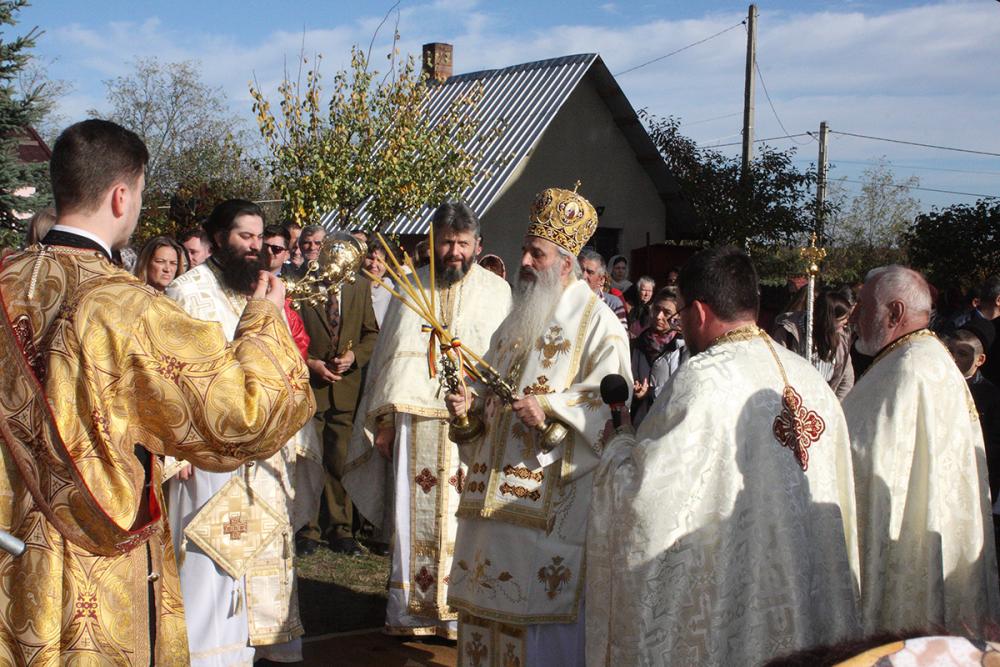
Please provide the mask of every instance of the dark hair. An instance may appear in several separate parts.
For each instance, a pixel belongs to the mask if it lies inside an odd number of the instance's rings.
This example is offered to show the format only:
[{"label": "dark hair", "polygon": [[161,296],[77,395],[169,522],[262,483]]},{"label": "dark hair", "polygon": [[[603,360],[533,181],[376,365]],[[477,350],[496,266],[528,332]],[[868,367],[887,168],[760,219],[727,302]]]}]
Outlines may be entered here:
[{"label": "dark hair", "polygon": [[286,229],[290,231],[292,229],[297,229],[302,230],[302,225],[294,221],[286,221],[281,225]]},{"label": "dark hair", "polygon": [[697,300],[709,306],[718,318],[724,321],[735,321],[742,318],[756,319],[760,302],[757,273],[749,257],[734,246],[705,249],[691,257],[685,264],[679,275],[678,286],[686,304]]},{"label": "dark hair", "polygon": [[471,208],[463,202],[459,201],[455,202],[449,201],[439,205],[432,218],[432,222],[435,234],[446,228],[458,232],[470,232],[476,240],[481,238],[479,219]]},{"label": "dark hair", "polygon": [[260,206],[250,201],[241,199],[229,199],[215,206],[204,225],[205,230],[208,235],[213,251],[216,251],[219,247],[216,237],[219,233],[226,234],[231,230],[236,218],[245,215],[259,216],[264,221],[264,213]]},{"label": "dark hair", "polygon": [[981,287],[979,295],[982,301],[988,302],[992,305],[1000,295],[1000,275],[993,275],[988,278]]},{"label": "dark hair", "polygon": [[161,247],[170,247],[178,254],[178,265],[177,272],[174,277],[176,278],[188,270],[189,259],[185,250],[181,245],[169,237],[163,236],[159,236],[151,239],[144,245],[139,253],[133,268],[133,274],[145,283],[147,280],[147,272],[154,253]]},{"label": "dark hair", "polygon": [[210,240],[204,228],[199,227],[185,230],[179,233],[176,238],[177,242],[182,245],[192,238],[197,238],[206,244],[210,244]]},{"label": "dark hair", "polygon": [[54,144],[49,166],[52,190],[56,211],[61,214],[70,211],[95,212],[109,188],[122,181],[135,182],[143,172],[149,158],[148,150],[137,134],[109,121],[93,119],[74,124],[64,130]]},{"label": "dark hair", "polygon": [[814,340],[819,358],[825,361],[831,361],[843,337],[842,331],[838,329],[836,321],[849,315],[851,311],[851,304],[839,291],[831,290],[824,290],[817,297],[813,305],[813,311],[815,323],[814,332],[815,330]]},{"label": "dark hair", "polygon": [[676,289],[669,287],[659,289],[649,303],[656,305],[657,302],[667,300],[676,302],[679,297]]},{"label": "dark hair", "polygon": [[286,241],[286,245],[290,245],[291,241],[291,235],[289,229],[282,225],[268,225],[264,227],[263,234],[264,239],[279,236],[281,237]]}]

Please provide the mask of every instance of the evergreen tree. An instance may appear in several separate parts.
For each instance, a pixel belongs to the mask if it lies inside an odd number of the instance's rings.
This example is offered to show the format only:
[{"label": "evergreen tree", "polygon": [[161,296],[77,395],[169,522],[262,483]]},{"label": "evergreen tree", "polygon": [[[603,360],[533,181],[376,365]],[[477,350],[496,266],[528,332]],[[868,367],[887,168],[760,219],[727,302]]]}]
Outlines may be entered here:
[{"label": "evergreen tree", "polygon": [[[22,35],[12,37],[10,28],[17,24],[16,13],[28,4],[27,0],[0,0],[0,246],[16,246],[22,243],[25,223],[14,216],[14,211],[29,212],[49,204],[50,198],[46,163],[21,164],[18,158],[18,143],[23,138],[24,129],[38,121],[40,115],[35,101],[42,92],[40,87],[23,95],[17,95],[18,73],[28,65],[31,58],[30,50],[41,33],[36,27]],[[16,193],[25,188],[35,188],[35,194],[25,197]]]}]

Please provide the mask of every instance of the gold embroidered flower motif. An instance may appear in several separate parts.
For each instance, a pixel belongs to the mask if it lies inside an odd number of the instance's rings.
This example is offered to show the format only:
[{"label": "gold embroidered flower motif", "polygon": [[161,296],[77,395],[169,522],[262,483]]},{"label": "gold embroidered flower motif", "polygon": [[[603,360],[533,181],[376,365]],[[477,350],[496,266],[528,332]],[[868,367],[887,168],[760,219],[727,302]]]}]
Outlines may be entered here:
[{"label": "gold embroidered flower motif", "polygon": [[511,485],[506,482],[500,485],[499,490],[502,495],[512,495],[520,499],[528,498],[533,501],[537,501],[540,497],[540,492],[536,489],[529,491],[526,487]]},{"label": "gold embroidered flower motif", "polygon": [[538,395],[554,393],[554,391],[548,384],[548,378],[544,375],[538,376],[538,377],[536,382],[525,387],[523,391],[523,395]]},{"label": "gold embroidered flower motif", "polygon": [[508,642],[504,644],[506,650],[502,660],[502,667],[521,667],[521,658],[515,655],[515,647],[513,643]]},{"label": "gold embroidered flower motif", "polygon": [[426,593],[428,589],[434,584],[434,578],[426,566],[424,565],[414,578],[415,582],[423,593]]},{"label": "gold embroidered flower motif", "polygon": [[97,620],[97,614],[98,604],[96,592],[86,593],[81,592],[77,594],[77,599],[75,603],[75,609],[74,620],[86,618]]},{"label": "gold embroidered flower motif", "polygon": [[449,485],[453,486],[459,494],[464,490],[465,473],[460,467],[455,475],[451,476],[448,481]]},{"label": "gold embroidered flower motif", "polygon": [[786,386],[783,391],[782,402],[782,411],[775,419],[773,423],[773,433],[780,444],[792,451],[803,471],[807,471],[809,458],[807,450],[813,443],[818,441],[825,429],[825,423],[821,416],[813,410],[809,410],[803,406],[801,396],[790,386]]},{"label": "gold embroidered flower motif", "polygon": [[503,472],[505,475],[512,476],[522,479],[529,479],[536,482],[542,482],[544,478],[544,473],[540,471],[536,472],[530,470],[526,467],[522,466],[515,466],[508,464],[503,468]]},{"label": "gold embroidered flower motif", "polygon": [[46,370],[43,356],[34,343],[33,329],[28,315],[23,314],[13,321],[12,328],[16,339],[24,357],[39,382],[44,382]]},{"label": "gold embroidered flower motif", "polygon": [[546,585],[547,595],[550,599],[555,598],[563,588],[572,578],[572,573],[570,569],[562,564],[564,558],[557,556],[552,558],[552,564],[541,568],[538,572],[538,580]]},{"label": "gold embroidered flower motif", "polygon": [[159,369],[160,374],[176,383],[187,364],[170,355],[159,356]]},{"label": "gold embroidered flower motif", "polygon": [[437,479],[428,468],[424,468],[414,480],[417,485],[422,489],[425,494],[429,493],[434,486],[438,483]]},{"label": "gold embroidered flower motif", "polygon": [[482,633],[471,632],[472,640],[466,642],[464,647],[465,651],[465,657],[470,660],[471,667],[482,667],[484,659],[487,657],[488,651],[487,647],[482,642]]},{"label": "gold embroidered flower motif", "polygon": [[536,341],[536,350],[542,352],[544,358],[541,363],[542,368],[549,368],[553,366],[557,357],[563,354],[568,353],[571,347],[571,342],[562,337],[562,329],[559,325],[554,325]]}]

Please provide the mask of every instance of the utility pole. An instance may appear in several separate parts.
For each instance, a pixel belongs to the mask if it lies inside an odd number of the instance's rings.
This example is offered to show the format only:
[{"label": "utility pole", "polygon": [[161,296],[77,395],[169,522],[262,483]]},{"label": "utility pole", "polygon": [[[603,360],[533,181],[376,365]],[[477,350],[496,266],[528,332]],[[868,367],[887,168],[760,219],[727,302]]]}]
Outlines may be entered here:
[{"label": "utility pole", "polygon": [[753,150],[755,60],[756,54],[756,29],[757,7],[752,3],[749,7],[747,22],[747,42],[743,123],[741,176],[745,179],[749,173]]},{"label": "utility pole", "polygon": [[828,168],[828,137],[829,129],[826,121],[822,121],[820,125],[817,170],[816,201],[816,219],[815,232],[821,247],[825,242],[825,219],[824,208],[827,192]]}]

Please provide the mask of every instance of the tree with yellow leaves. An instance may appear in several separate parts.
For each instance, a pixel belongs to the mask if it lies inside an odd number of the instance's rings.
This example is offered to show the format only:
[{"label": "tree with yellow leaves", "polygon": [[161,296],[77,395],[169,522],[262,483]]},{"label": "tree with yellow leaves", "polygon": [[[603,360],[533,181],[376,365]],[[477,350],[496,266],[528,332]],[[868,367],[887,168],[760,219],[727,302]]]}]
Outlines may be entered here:
[{"label": "tree with yellow leaves", "polygon": [[[400,68],[379,79],[361,48],[353,47],[350,69],[336,74],[329,103],[323,104],[318,62],[306,73],[305,81],[285,79],[279,86],[280,108],[276,114],[258,84],[249,86],[259,128],[270,155],[270,169],[274,187],[282,201],[286,219],[303,225],[317,222],[326,212],[336,212],[339,227],[378,229],[401,216],[415,216],[422,208],[455,197],[487,176],[493,164],[483,164],[483,149],[504,129],[500,125],[484,127],[474,113],[483,93],[479,86],[457,96],[440,110],[430,109],[438,84],[419,72],[411,55]],[[358,218],[363,208],[363,224]]]}]

